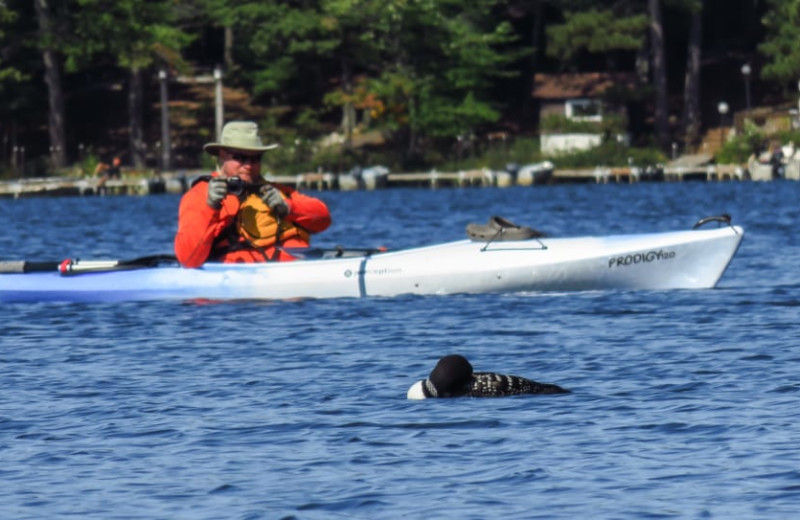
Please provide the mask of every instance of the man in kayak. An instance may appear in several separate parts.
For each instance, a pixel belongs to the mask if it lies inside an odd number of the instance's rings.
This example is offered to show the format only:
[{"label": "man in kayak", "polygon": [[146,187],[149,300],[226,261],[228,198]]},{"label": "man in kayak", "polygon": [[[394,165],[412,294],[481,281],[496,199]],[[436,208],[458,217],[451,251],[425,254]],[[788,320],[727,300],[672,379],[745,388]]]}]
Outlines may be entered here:
[{"label": "man in kayak", "polygon": [[310,234],[324,231],[331,223],[330,211],[321,200],[302,194],[291,187],[268,182],[261,175],[261,159],[263,152],[277,147],[277,144],[263,145],[255,122],[235,121],[226,124],[223,128],[219,143],[209,143],[204,146],[204,151],[218,158],[217,171],[196,181],[180,201],[178,228],[174,243],[176,256],[184,267],[197,268],[208,260],[232,263],[294,260],[282,247],[309,247]]}]

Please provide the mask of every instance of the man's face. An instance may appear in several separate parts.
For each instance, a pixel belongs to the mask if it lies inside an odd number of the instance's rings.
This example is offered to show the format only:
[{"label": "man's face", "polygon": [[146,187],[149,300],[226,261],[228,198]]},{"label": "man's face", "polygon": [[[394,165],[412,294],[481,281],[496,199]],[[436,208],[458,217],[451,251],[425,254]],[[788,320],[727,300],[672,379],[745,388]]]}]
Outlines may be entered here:
[{"label": "man's face", "polygon": [[256,183],[260,178],[261,159],[262,155],[260,152],[251,152],[231,150],[220,150],[219,155],[221,162],[221,174],[227,177],[240,177],[244,181],[248,183]]}]

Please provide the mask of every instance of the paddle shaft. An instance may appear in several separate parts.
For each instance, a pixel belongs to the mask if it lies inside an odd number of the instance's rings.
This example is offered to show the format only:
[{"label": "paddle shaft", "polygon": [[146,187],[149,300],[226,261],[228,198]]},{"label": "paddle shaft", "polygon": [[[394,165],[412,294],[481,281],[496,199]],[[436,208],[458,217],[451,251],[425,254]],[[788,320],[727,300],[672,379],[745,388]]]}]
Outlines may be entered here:
[{"label": "paddle shaft", "polygon": [[[68,259],[61,261],[40,261],[14,260],[0,261],[0,274],[19,274],[43,272],[56,272],[62,275],[69,275],[94,272],[117,271],[153,267],[165,262],[177,262],[176,257],[169,255],[154,255],[128,260],[90,260]],[[340,247],[332,249],[300,248],[285,248],[286,252],[298,258],[331,258],[369,256],[373,254],[385,252],[386,248],[363,248],[347,249]],[[284,249],[280,247],[276,249]]]},{"label": "paddle shaft", "polygon": [[18,260],[14,261],[0,261],[0,274],[26,273],[35,272],[40,272],[57,271],[61,262],[47,261],[33,261]]},{"label": "paddle shaft", "polygon": [[141,268],[154,267],[163,262],[170,262],[176,260],[174,256],[166,255],[155,255],[129,260],[91,260],[85,261],[68,259],[61,261],[32,261],[22,260],[0,261],[0,274],[15,274],[41,272],[57,272],[63,275],[108,271],[127,270]]}]

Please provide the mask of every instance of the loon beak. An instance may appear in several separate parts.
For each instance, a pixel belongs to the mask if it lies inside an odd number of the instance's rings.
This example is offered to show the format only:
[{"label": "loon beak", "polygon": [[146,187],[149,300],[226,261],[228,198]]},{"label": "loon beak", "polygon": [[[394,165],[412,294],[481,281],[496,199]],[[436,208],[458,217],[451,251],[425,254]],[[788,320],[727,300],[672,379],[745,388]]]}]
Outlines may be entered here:
[{"label": "loon beak", "polygon": [[407,399],[411,399],[416,400],[424,399],[426,398],[425,394],[423,390],[423,385],[424,381],[420,380],[413,384],[409,389],[407,393]]}]

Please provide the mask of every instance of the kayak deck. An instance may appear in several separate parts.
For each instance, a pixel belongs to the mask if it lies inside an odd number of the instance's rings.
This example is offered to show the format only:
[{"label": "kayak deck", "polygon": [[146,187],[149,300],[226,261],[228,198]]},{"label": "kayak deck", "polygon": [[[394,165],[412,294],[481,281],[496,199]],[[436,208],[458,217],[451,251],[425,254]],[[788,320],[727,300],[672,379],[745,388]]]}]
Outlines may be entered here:
[{"label": "kayak deck", "polygon": [[198,269],[187,269],[174,265],[63,276],[57,271],[0,275],[0,301],[93,301],[266,299],[388,297],[404,294],[437,295],[464,293],[551,291],[700,289],[715,287],[737,250],[744,232],[736,225],[717,228],[658,233],[597,237],[543,238],[515,241],[479,242],[466,240],[396,251],[336,258],[307,259],[290,262],[259,264],[231,264],[209,263]]}]

